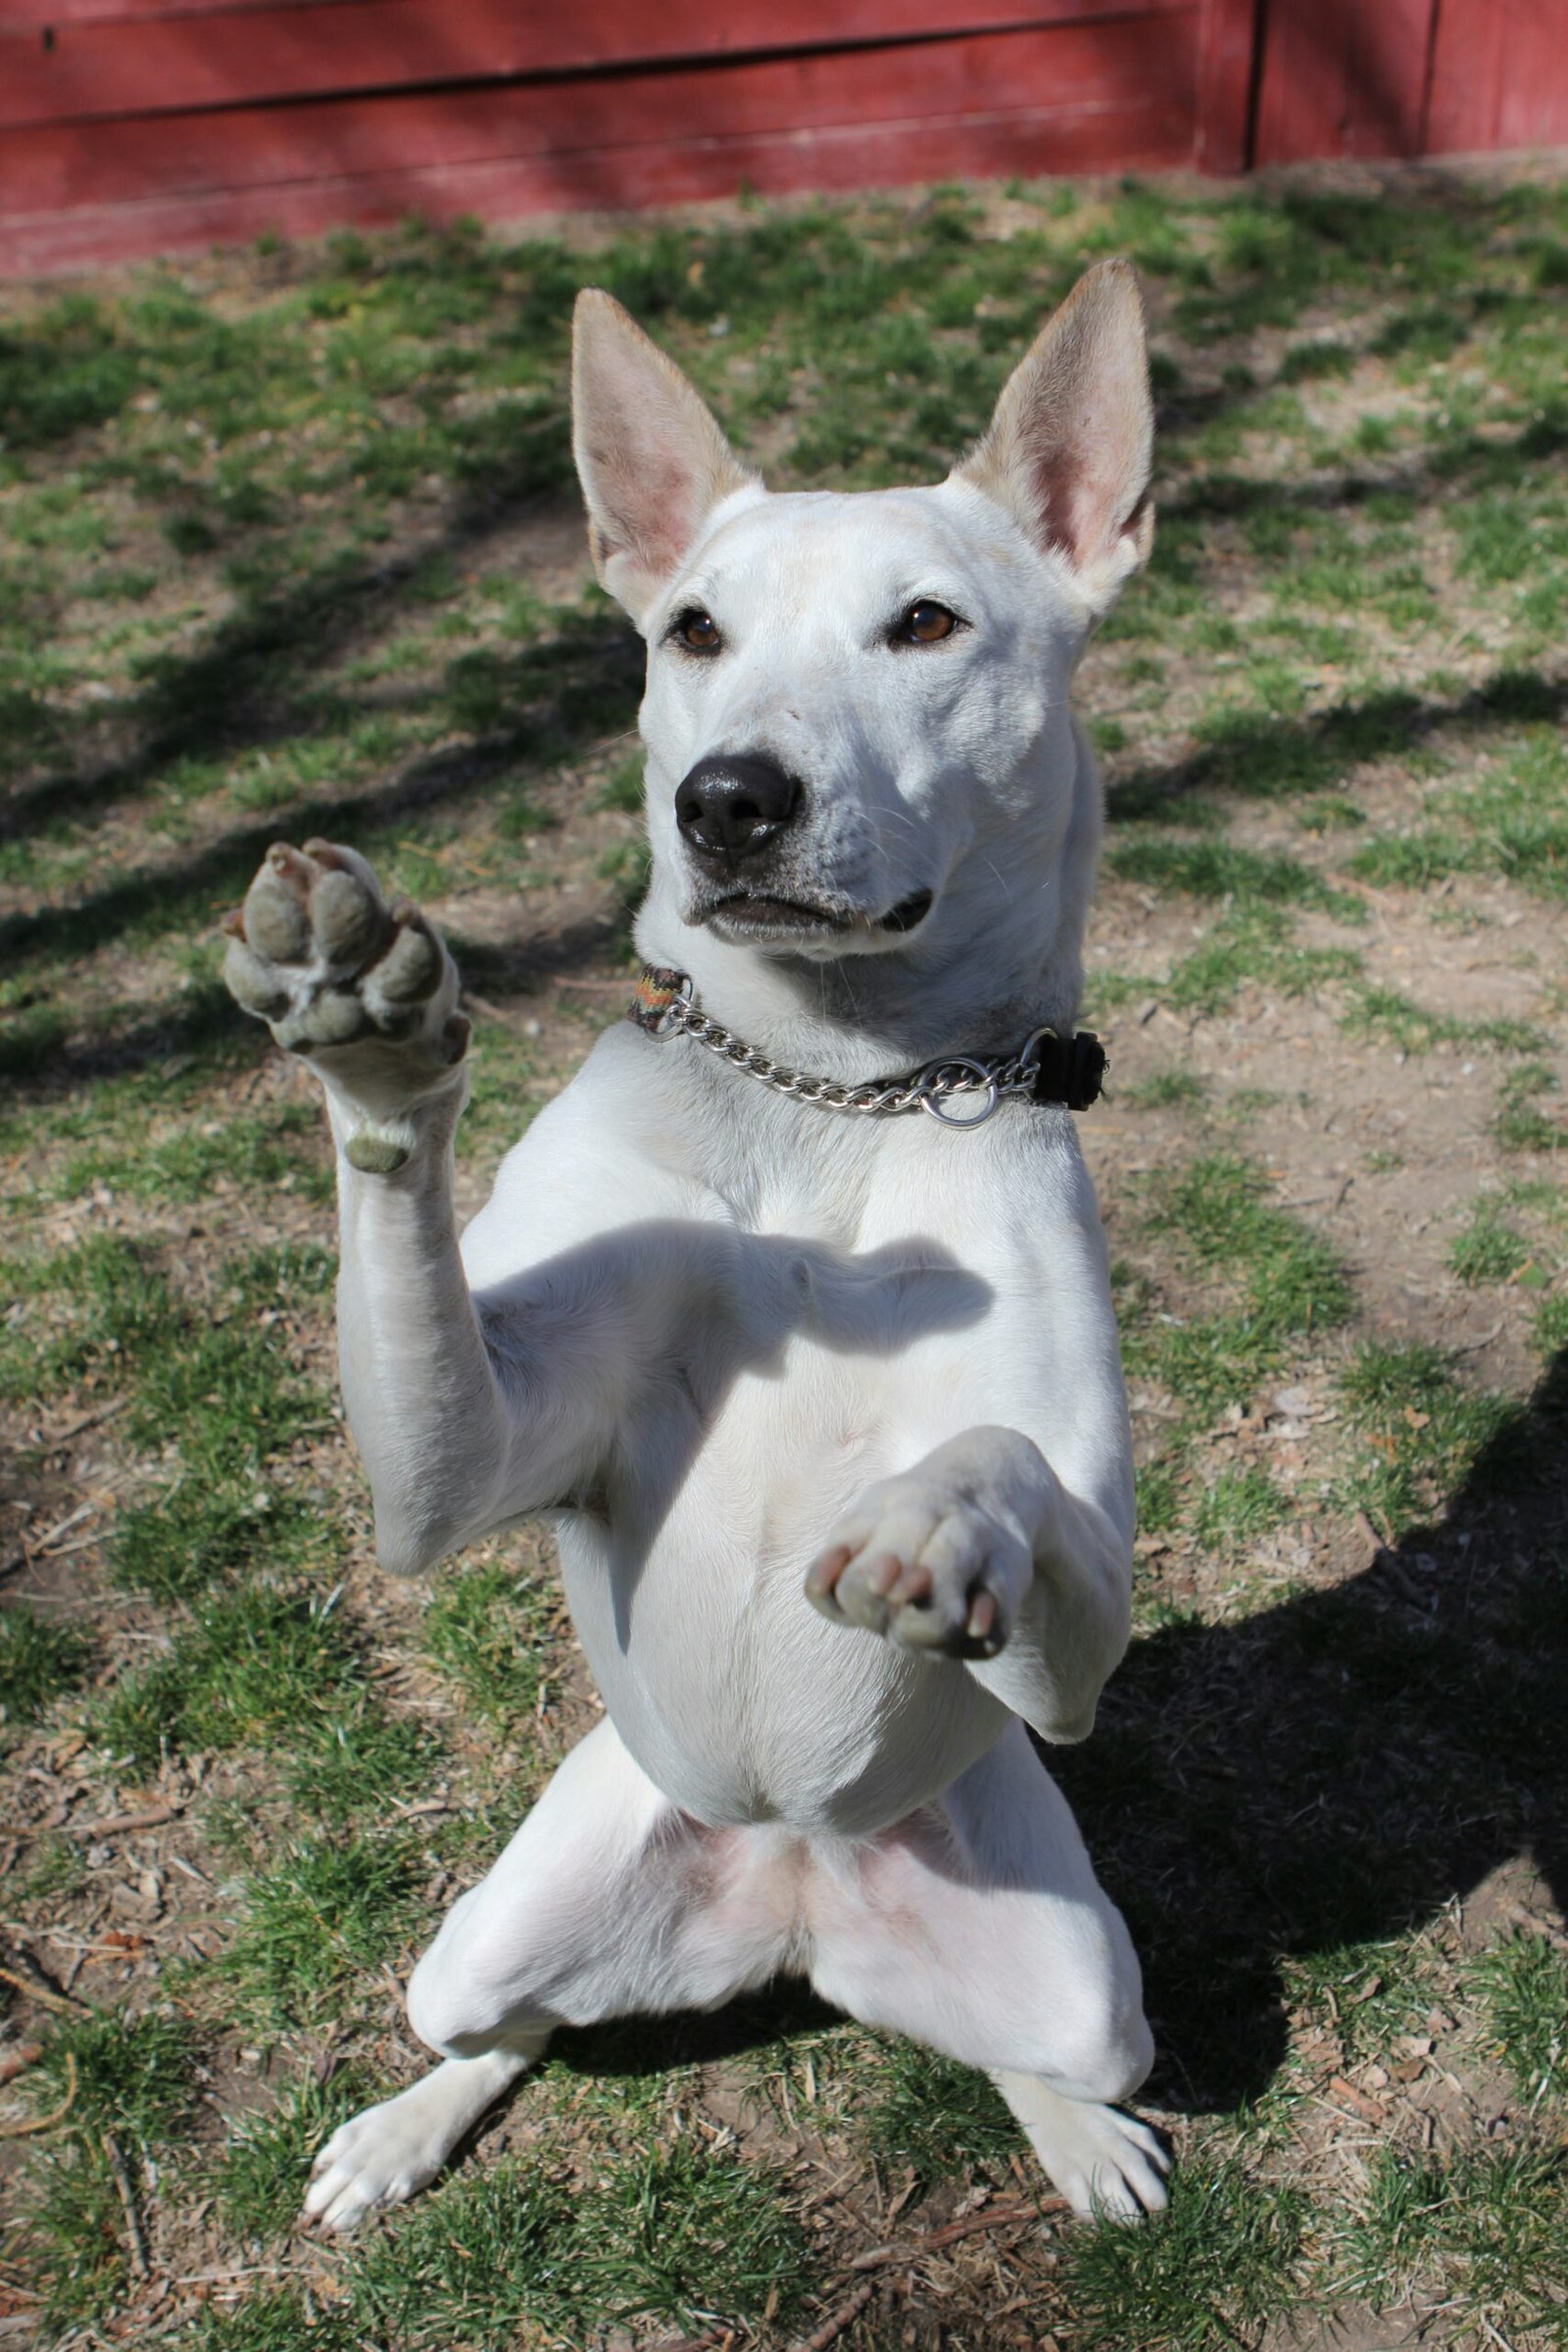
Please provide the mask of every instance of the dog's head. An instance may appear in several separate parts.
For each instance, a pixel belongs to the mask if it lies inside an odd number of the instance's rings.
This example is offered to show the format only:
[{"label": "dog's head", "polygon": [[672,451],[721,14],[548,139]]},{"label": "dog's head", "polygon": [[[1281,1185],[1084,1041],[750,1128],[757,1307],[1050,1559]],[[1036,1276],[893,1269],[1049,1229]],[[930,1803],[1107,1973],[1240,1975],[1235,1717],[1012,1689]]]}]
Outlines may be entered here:
[{"label": "dog's head", "polygon": [[671,923],[772,955],[817,958],[936,951],[986,923],[1054,924],[1049,899],[1073,820],[1075,760],[1066,706],[1071,672],[1088,635],[1151,549],[1152,416],[1140,293],[1130,267],[1110,261],[1088,271],[1005,385],[986,435],[940,487],[857,494],[770,494],[737,458],[690,382],[606,292],[587,290],[577,300],[573,378],[575,447],[598,575],[648,639],[648,684],[642,714],[659,926],[668,954]]}]

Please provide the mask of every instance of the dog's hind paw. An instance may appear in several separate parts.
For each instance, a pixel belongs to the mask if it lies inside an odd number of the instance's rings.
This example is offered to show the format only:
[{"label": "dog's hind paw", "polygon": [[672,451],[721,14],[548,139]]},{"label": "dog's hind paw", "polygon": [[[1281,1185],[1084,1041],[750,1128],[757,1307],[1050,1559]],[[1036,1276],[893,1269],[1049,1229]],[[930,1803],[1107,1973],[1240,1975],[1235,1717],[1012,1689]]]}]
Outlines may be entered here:
[{"label": "dog's hind paw", "polygon": [[1030,1550],[1021,1531],[969,1493],[917,1471],[871,1488],[808,1571],[805,1590],[810,1602],[833,1621],[863,1628],[910,1649],[971,1659],[991,1658],[1004,1647],[1034,1570]]},{"label": "dog's hind paw", "polygon": [[[449,1089],[466,1048],[469,1025],[456,1012],[457,971],[438,933],[419,910],[404,901],[389,906],[368,862],[353,850],[312,840],[302,852],[280,843],[270,849],[238,913],[230,919],[223,977],[241,1007],[267,1021],[278,1045],[309,1058],[334,1087],[371,1113],[392,1117],[434,1092]],[[376,1166],[376,1137],[351,1139],[368,1155],[364,1164]]]},{"label": "dog's hind paw", "polygon": [[1069,2098],[1036,2078],[999,2072],[994,2078],[1022,2126],[1041,2164],[1079,2219],[1135,2222],[1165,2207],[1170,2156],[1156,2133],[1146,2124],[1112,2106]]}]

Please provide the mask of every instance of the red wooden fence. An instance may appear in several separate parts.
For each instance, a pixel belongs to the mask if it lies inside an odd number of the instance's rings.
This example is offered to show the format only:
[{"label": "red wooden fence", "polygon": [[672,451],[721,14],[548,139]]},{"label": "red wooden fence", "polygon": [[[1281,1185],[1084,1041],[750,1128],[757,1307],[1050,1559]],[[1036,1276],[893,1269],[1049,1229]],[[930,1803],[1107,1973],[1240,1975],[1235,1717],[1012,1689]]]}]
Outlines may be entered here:
[{"label": "red wooden fence", "polygon": [[756,189],[844,188],[931,178],[1192,167],[1221,172],[1312,156],[1397,155],[1568,141],[1568,0],[570,0],[549,9],[536,0],[0,0],[0,273],[15,276],[340,223],[472,212],[494,220],[547,210],[639,206]]}]

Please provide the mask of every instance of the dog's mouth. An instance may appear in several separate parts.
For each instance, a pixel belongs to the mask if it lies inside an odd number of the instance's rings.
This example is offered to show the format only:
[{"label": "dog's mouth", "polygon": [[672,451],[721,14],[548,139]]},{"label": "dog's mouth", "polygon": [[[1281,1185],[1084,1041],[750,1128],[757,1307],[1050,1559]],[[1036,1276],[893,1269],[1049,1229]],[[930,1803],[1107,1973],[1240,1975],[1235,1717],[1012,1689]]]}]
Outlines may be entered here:
[{"label": "dog's mouth", "polygon": [[928,889],[919,891],[901,901],[880,919],[876,927],[898,933],[907,933],[917,928],[931,910],[935,894]]},{"label": "dog's mouth", "polygon": [[934,892],[924,889],[900,901],[884,914],[873,919],[777,896],[740,892],[727,895],[706,909],[700,919],[724,935],[736,939],[771,939],[876,932],[906,934],[914,930],[928,915],[934,900]]}]

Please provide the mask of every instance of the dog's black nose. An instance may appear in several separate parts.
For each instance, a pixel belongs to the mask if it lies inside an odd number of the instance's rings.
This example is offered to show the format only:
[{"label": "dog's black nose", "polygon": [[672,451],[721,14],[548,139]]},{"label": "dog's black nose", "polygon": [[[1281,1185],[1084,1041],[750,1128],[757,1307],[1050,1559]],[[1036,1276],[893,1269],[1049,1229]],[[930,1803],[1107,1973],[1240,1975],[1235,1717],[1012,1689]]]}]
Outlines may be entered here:
[{"label": "dog's black nose", "polygon": [[718,754],[698,761],[682,781],[674,801],[677,822],[686,841],[699,851],[724,858],[730,865],[764,849],[794,816],[801,799],[801,783],[770,760],[758,755]]}]

